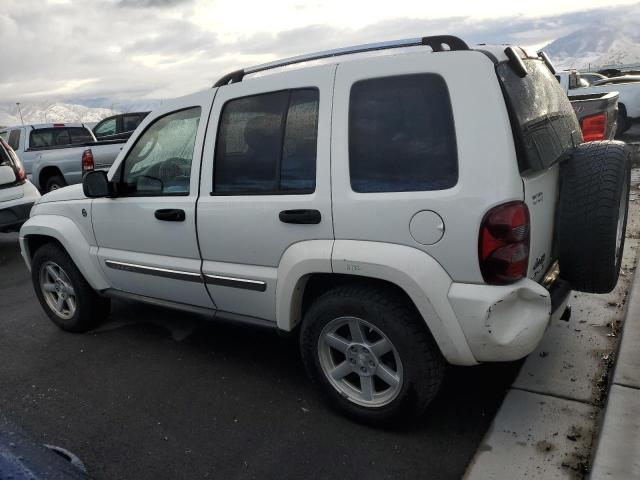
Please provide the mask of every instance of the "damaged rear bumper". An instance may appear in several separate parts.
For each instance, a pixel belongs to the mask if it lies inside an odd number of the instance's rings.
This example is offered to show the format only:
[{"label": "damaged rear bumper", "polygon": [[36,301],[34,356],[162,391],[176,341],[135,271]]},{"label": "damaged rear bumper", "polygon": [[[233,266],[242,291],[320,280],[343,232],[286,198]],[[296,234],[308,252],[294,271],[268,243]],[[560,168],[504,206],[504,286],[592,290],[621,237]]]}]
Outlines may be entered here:
[{"label": "damaged rear bumper", "polygon": [[539,343],[551,319],[561,316],[567,304],[570,291],[570,287],[566,281],[558,278],[546,288],[530,279],[524,279],[514,284],[501,286],[453,283],[448,294],[451,305],[463,330],[472,353],[478,362],[503,361],[517,360],[531,353]]}]

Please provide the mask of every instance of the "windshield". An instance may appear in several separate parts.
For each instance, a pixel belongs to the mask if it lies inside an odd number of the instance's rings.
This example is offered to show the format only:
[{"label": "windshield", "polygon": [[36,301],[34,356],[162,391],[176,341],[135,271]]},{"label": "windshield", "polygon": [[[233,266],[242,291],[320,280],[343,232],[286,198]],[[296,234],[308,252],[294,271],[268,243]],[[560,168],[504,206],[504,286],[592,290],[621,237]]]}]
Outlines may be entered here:
[{"label": "windshield", "polygon": [[573,146],[582,142],[582,136],[579,124],[567,95],[562,89],[554,76],[541,60],[524,60],[528,75],[521,79],[506,62],[498,65],[497,70],[508,106],[517,149],[520,171],[545,169],[557,161]]}]

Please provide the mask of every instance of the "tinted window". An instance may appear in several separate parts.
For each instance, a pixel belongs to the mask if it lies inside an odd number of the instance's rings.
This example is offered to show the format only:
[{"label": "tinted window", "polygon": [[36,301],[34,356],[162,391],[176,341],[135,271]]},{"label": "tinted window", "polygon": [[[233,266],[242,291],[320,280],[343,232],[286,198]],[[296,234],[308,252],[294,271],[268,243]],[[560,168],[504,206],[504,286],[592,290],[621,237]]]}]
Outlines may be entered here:
[{"label": "tinted window", "polygon": [[363,80],[354,84],[351,90],[349,121],[349,158],[351,185],[355,192],[384,192],[436,190],[449,188],[457,184],[458,170],[456,140],[449,94],[443,78],[434,74],[419,74]]},{"label": "tinted window", "polygon": [[123,124],[122,131],[125,132],[134,131],[146,116],[146,114],[137,114],[135,115],[125,115],[123,118]]},{"label": "tinted window", "polygon": [[104,121],[97,125],[94,130],[96,137],[102,137],[106,136],[115,135],[117,130],[117,123],[116,118],[112,118]]},{"label": "tinted window", "polygon": [[83,127],[60,127],[56,128],[47,128],[32,130],[30,131],[29,148],[33,149],[55,147],[73,145],[93,142],[94,138],[89,130]]},{"label": "tinted window", "polygon": [[8,143],[11,147],[11,148],[15,150],[19,150],[20,140],[21,134],[21,130],[17,129],[18,130],[12,130],[9,135],[9,138]]},{"label": "tinted window", "polygon": [[315,189],[315,181],[319,93],[317,89],[301,89],[264,94],[233,100],[226,104],[221,115],[214,167],[214,194],[224,195],[233,194],[279,194],[312,193]]},{"label": "tinted window", "polygon": [[124,162],[122,185],[125,194],[140,196],[165,195],[185,195],[189,193],[190,176],[196,137],[202,108],[197,107],[172,113],[157,120],[147,129],[132,148]]},{"label": "tinted window", "polygon": [[582,136],[579,124],[568,97],[544,63],[539,60],[524,60],[528,74],[521,79],[506,62],[498,65],[497,72],[504,88],[505,97],[510,108],[511,121],[514,132],[520,170],[539,170],[547,168],[560,159],[575,144],[582,143]]}]

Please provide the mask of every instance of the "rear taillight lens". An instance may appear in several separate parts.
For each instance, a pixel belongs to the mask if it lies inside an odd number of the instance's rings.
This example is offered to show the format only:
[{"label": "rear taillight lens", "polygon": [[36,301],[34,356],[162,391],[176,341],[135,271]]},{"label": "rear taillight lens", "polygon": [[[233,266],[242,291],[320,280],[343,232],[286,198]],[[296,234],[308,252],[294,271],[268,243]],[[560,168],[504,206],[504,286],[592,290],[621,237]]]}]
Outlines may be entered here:
[{"label": "rear taillight lens", "polygon": [[581,124],[581,128],[585,142],[604,140],[606,131],[606,114],[598,114],[596,115],[588,116],[582,119]]},{"label": "rear taillight lens", "polygon": [[91,149],[88,149],[83,152],[82,159],[81,164],[82,162],[82,171],[83,173],[94,170],[94,160],[93,156],[92,151]]},{"label": "rear taillight lens", "polygon": [[525,203],[517,201],[497,206],[492,209],[485,215],[481,224],[479,236],[479,256],[480,268],[485,282],[492,284],[505,284],[514,282],[526,276],[528,270],[530,229],[529,212]]}]

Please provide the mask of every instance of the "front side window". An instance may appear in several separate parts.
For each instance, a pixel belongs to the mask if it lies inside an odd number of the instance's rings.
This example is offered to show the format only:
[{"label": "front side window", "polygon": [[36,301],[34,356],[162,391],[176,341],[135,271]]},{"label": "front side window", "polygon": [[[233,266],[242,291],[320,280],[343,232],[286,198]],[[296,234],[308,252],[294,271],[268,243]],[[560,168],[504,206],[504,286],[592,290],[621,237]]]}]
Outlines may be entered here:
[{"label": "front side window", "polygon": [[214,195],[307,194],[315,191],[319,90],[310,88],[268,93],[232,100],[223,107],[216,147],[214,170]]},{"label": "front side window", "polygon": [[135,196],[174,195],[188,195],[195,144],[201,113],[201,107],[196,107],[169,114],[160,118],[150,125],[144,133],[140,136],[124,161],[121,183],[124,195]]},{"label": "front side window", "polygon": [[349,117],[349,163],[351,187],[353,191],[362,193],[441,190],[453,187],[457,183],[458,175],[457,148],[451,103],[446,83],[441,76],[434,74],[413,74],[398,76],[369,79],[356,82],[351,89]]},{"label": "front side window", "polygon": [[15,150],[19,150],[21,131],[20,129],[15,129],[17,130],[12,130],[9,135],[9,138],[8,143],[14,151]]},{"label": "front side window", "polygon": [[95,128],[94,133],[97,138],[114,135],[117,133],[117,123],[116,118],[112,118],[106,120],[102,122]]}]

